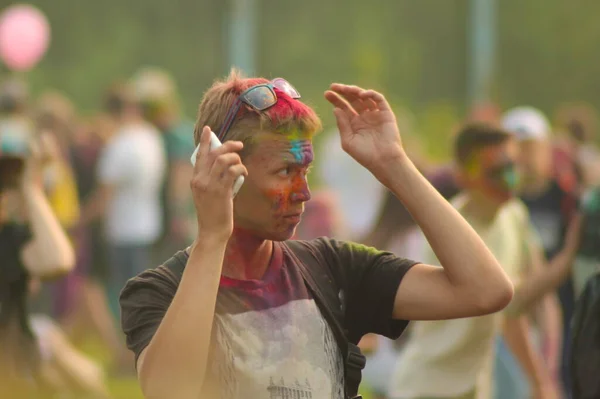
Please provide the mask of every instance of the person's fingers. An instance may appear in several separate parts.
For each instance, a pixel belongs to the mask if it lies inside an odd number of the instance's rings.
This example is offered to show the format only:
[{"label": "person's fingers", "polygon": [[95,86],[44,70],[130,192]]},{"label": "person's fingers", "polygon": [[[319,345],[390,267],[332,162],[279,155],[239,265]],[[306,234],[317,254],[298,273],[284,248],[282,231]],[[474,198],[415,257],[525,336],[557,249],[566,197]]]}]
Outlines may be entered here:
[{"label": "person's fingers", "polygon": [[368,110],[373,111],[379,111],[377,103],[373,100],[369,98],[364,100],[363,101]]},{"label": "person's fingers", "polygon": [[194,167],[194,174],[197,174],[204,167],[208,166],[208,154],[210,150],[211,129],[206,125],[202,130],[200,137],[199,146],[198,150],[196,152],[196,157]]},{"label": "person's fingers", "polygon": [[230,152],[219,155],[214,162],[210,172],[211,180],[218,179],[222,179],[225,175],[230,167],[237,164],[242,164],[241,159],[238,153],[233,152]]},{"label": "person's fingers", "polygon": [[228,167],[224,174],[222,179],[222,183],[226,189],[233,189],[233,185],[240,176],[247,176],[248,172],[245,166],[241,163],[235,164]]},{"label": "person's fingers", "polygon": [[357,86],[351,85],[335,84],[331,84],[331,90],[337,93],[342,97],[359,113],[369,109],[370,104],[364,102],[360,96],[360,95],[364,90]]},{"label": "person's fingers", "polygon": [[337,93],[329,90],[325,92],[325,97],[335,108],[340,110],[348,115],[348,117],[355,115],[357,115],[357,113],[348,102]]},{"label": "person's fingers", "polygon": [[364,101],[372,100],[376,105],[378,110],[383,111],[391,111],[391,108],[384,95],[376,91],[372,90],[366,90],[360,93],[360,98]]},{"label": "person's fingers", "polygon": [[359,114],[370,109],[370,104],[366,101],[364,101],[358,97],[353,99],[350,102],[351,105]]},{"label": "person's fingers", "polygon": [[337,83],[332,83],[329,89],[345,97],[352,96],[358,96],[358,94],[365,90],[364,89],[358,86],[354,85],[348,85]]},{"label": "person's fingers", "polygon": [[345,137],[347,137],[352,134],[352,130],[350,120],[350,118],[347,113],[342,110],[336,107],[333,111],[336,118],[338,129],[343,143]]},{"label": "person's fingers", "polygon": [[242,151],[244,144],[240,141],[229,140],[217,148],[211,150],[209,156],[215,157],[215,158],[223,154],[233,152],[237,152]]}]

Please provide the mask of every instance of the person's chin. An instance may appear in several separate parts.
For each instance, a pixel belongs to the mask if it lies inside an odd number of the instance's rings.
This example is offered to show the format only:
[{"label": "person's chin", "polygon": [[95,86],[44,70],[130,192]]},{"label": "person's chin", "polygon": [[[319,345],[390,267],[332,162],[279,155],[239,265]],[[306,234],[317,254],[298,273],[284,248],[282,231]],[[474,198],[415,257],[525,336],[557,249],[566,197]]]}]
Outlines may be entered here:
[{"label": "person's chin", "polygon": [[502,194],[498,194],[495,199],[500,204],[498,205],[502,205],[508,202],[512,199],[515,198],[515,194],[513,193],[500,193]]},{"label": "person's chin", "polygon": [[270,239],[274,241],[285,241],[290,239],[294,236],[296,229],[297,224],[293,224],[293,225],[282,226],[278,229],[272,233]]},{"label": "person's chin", "polygon": [[287,241],[293,237],[293,233],[291,234],[272,233],[274,234],[269,234],[264,237],[264,239],[277,242]]}]

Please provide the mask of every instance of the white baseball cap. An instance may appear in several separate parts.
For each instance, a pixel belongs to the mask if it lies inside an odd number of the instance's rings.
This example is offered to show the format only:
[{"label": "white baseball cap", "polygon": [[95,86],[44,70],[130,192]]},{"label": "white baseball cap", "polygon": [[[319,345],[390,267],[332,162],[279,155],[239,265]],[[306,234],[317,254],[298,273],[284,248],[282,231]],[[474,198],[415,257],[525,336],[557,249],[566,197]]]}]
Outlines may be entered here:
[{"label": "white baseball cap", "polygon": [[544,140],[548,138],[551,130],[551,127],[549,122],[545,115],[539,110],[535,108],[527,106],[521,106],[508,110],[502,117],[502,127],[509,132],[514,134],[518,140]]}]

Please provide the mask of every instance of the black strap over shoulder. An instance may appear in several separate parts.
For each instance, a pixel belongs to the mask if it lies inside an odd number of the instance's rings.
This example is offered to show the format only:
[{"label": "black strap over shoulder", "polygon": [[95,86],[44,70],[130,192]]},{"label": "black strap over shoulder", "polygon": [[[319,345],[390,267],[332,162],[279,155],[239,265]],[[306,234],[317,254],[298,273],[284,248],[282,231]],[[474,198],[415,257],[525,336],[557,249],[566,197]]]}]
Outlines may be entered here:
[{"label": "black strap over shoulder", "polygon": [[[362,370],[366,364],[366,360],[360,349],[348,340],[343,324],[345,309],[345,296],[341,284],[341,278],[334,273],[320,254],[313,253],[302,241],[289,241],[283,245],[289,249],[288,254],[293,257],[324,318],[331,327],[341,352],[344,357],[345,393],[347,398],[354,399],[359,399],[358,390],[362,377]],[[315,264],[319,267],[309,267]]]}]

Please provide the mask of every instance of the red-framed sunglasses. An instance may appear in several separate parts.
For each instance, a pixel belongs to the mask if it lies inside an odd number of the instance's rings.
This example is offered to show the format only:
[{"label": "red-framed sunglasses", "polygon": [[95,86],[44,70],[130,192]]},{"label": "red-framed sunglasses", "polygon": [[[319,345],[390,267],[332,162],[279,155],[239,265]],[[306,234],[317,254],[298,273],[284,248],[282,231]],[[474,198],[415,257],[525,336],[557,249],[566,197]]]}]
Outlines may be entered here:
[{"label": "red-framed sunglasses", "polygon": [[217,136],[222,143],[224,138],[230,129],[243,103],[244,104],[259,112],[267,109],[275,105],[278,100],[274,88],[276,88],[285,93],[293,99],[297,99],[301,98],[300,94],[289,82],[282,78],[276,78],[268,83],[260,84],[249,88],[240,94],[234,102],[226,115],[225,120]]}]

